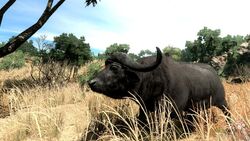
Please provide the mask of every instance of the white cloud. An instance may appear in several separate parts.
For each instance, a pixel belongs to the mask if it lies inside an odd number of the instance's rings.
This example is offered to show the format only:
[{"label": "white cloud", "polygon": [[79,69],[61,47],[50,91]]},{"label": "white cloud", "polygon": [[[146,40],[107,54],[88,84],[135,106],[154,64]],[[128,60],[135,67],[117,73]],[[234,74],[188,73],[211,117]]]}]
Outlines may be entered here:
[{"label": "white cloud", "polygon": [[[143,49],[155,50],[155,46],[159,46],[162,48],[168,45],[171,45],[177,47],[184,48],[186,40],[195,40],[197,32],[205,26],[214,29],[221,29],[223,36],[227,34],[236,35],[236,34],[245,35],[250,33],[249,28],[250,22],[247,18],[248,8],[250,4],[249,0],[219,0],[221,1],[213,0],[191,0],[187,1],[179,0],[157,0],[153,1],[137,0],[106,0],[99,3],[108,9],[110,15],[108,16],[120,23],[121,31],[117,32],[104,30],[106,32],[93,31],[92,36],[97,37],[94,43],[90,43],[98,47],[107,43],[116,42],[126,43],[130,44],[132,52],[137,52]],[[106,16],[104,12],[102,16]]]},{"label": "white cloud", "polygon": [[[221,29],[222,37],[228,34],[235,35],[243,35],[250,34],[250,21],[248,17],[250,1],[248,0],[203,0],[156,0],[152,1],[146,0],[101,0],[96,7],[90,7],[84,8],[83,0],[76,0],[74,1],[66,1],[52,16],[42,29],[37,32],[35,36],[46,34],[50,40],[64,32],[69,33],[73,33],[78,36],[85,36],[87,42],[93,47],[103,50],[110,45],[114,43],[125,43],[129,44],[131,48],[131,52],[138,52],[143,49],[149,49],[154,51],[156,46],[163,48],[168,45],[184,48],[186,40],[193,40],[197,38],[196,36],[197,32],[205,26],[212,29]],[[38,13],[39,9],[36,5],[33,13]],[[39,7],[42,9],[45,7]]]}]

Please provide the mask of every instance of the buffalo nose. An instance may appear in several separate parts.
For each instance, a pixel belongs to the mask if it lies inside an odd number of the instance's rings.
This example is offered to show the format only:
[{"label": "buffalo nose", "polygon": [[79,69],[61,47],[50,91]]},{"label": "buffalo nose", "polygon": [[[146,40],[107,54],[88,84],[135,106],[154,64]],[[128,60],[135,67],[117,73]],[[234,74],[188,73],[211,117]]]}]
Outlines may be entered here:
[{"label": "buffalo nose", "polygon": [[95,85],[96,84],[96,80],[95,79],[91,79],[93,80],[88,81],[88,85],[91,87]]}]

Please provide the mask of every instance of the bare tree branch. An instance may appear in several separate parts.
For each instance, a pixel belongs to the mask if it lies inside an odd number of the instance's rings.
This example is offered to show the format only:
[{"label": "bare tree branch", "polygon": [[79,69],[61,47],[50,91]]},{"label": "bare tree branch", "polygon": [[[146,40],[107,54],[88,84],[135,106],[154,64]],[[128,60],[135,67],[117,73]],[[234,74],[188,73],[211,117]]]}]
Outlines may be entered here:
[{"label": "bare tree branch", "polygon": [[5,56],[13,52],[22,44],[27,40],[43,26],[54,12],[58,9],[57,8],[61,6],[65,0],[59,0],[52,8],[53,3],[53,0],[48,0],[48,2],[46,8],[41,16],[36,23],[31,26],[27,29],[18,35],[2,47],[0,49],[0,58]]},{"label": "bare tree branch", "polygon": [[8,9],[13,5],[16,0],[9,0],[0,10],[0,27],[2,22],[3,16]]}]

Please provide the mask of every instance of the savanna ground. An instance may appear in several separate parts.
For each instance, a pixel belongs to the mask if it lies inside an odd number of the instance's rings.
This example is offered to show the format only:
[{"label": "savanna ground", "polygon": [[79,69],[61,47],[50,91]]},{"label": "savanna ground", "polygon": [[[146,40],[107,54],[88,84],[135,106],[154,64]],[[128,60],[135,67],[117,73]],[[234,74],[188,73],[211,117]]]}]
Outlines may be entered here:
[{"label": "savanna ground", "polygon": [[[95,140],[99,140],[103,141],[110,140],[136,140],[134,141],[145,140],[153,141],[162,140],[182,140],[186,141],[201,140],[250,140],[250,83],[238,84],[230,84],[223,82],[225,87],[227,100],[231,109],[232,117],[232,121],[229,125],[225,121],[225,117],[221,111],[216,108],[212,108],[202,113],[197,113],[198,120],[195,132],[190,134],[186,131],[179,132],[174,126],[172,121],[161,114],[156,114],[156,119],[154,114],[148,118],[151,124],[150,133],[144,131],[135,119],[138,111],[138,106],[130,100],[114,100],[93,92],[86,87],[82,87],[76,82],[71,82],[65,86],[52,88],[38,86],[32,87],[28,84],[22,85],[22,88],[18,87],[13,87],[0,93],[0,141],[34,141],[38,140],[42,141],[46,140],[51,141],[69,141],[74,140],[79,141],[90,140],[90,136]],[[6,87],[14,80],[21,80],[30,77],[30,68],[26,67],[18,70],[4,71],[0,71],[0,76],[1,88]],[[115,123],[118,119],[124,122],[128,126],[125,131],[116,129]],[[82,73],[86,72],[84,66],[80,71]],[[162,109],[163,112],[168,110]]]}]

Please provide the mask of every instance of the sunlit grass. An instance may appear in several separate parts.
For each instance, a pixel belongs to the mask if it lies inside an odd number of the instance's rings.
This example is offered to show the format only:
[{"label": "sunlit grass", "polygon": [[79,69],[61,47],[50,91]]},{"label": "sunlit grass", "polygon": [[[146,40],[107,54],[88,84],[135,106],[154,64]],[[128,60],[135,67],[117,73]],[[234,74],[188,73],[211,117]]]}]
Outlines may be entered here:
[{"label": "sunlit grass", "polygon": [[[144,129],[137,119],[139,106],[131,100],[115,100],[90,91],[87,87],[81,88],[75,81],[63,87],[50,88],[38,86],[22,89],[18,87],[14,87],[6,91],[0,92],[0,115],[5,112],[9,116],[2,115],[6,117],[0,119],[0,141],[43,140],[50,140],[54,141],[65,140],[88,140],[92,137],[96,140],[105,141],[109,140],[134,141],[148,140],[153,141],[178,140],[185,140],[190,141],[197,140],[249,140],[250,126],[250,83],[240,84],[232,84],[224,83],[226,93],[226,97],[229,104],[232,115],[232,122],[229,124],[225,122],[226,118],[218,108],[214,107],[201,112],[197,112],[193,115],[197,120],[194,125],[196,127],[194,132],[190,133],[186,128],[186,123],[178,120],[174,120],[170,119],[169,111],[171,106],[167,99],[162,102],[158,111],[154,113],[150,113],[147,117],[148,129]],[[18,70],[13,70],[9,72],[1,71],[0,76],[1,87],[3,87],[5,81],[14,79],[21,80],[29,77],[29,67]],[[82,73],[86,72],[86,68],[79,69]]]}]

